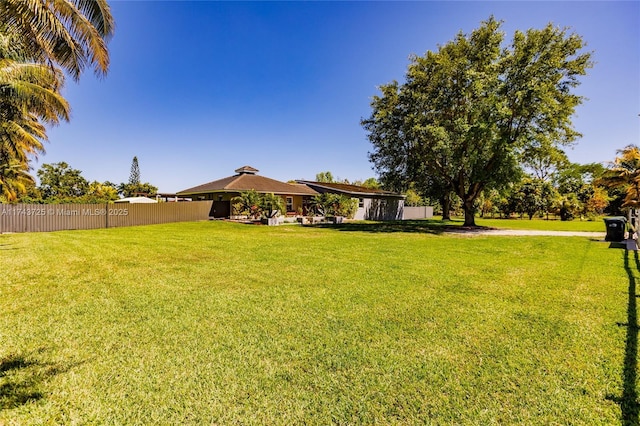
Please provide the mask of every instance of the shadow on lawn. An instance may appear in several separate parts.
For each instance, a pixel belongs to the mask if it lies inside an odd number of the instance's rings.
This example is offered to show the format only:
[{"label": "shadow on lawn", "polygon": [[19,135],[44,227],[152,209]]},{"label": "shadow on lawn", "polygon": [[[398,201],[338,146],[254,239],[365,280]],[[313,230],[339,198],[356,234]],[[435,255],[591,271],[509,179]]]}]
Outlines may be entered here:
[{"label": "shadow on lawn", "polygon": [[49,378],[67,371],[77,364],[66,366],[38,361],[33,359],[36,354],[43,351],[39,350],[27,356],[21,355],[10,355],[0,359],[0,409],[9,409],[14,408],[32,401],[36,401],[42,399],[44,395],[40,390],[42,383]]},{"label": "shadow on lawn", "polygon": [[[628,293],[627,323],[618,323],[618,326],[627,328],[623,374],[623,388],[621,397],[610,395],[606,398],[616,402],[621,408],[621,415],[622,425],[627,426],[638,425],[639,421],[640,405],[638,401],[638,393],[636,388],[637,370],[638,329],[637,314],[637,303],[636,280],[632,266],[630,264],[630,250],[624,250],[624,266],[627,273],[629,282]],[[637,251],[632,251],[634,255],[635,271],[640,271],[640,261]]]},{"label": "shadow on lawn", "polygon": [[421,233],[432,234],[455,233],[471,233],[491,229],[487,227],[465,227],[452,221],[430,220],[405,220],[401,221],[369,222],[354,222],[338,224],[327,224],[307,225],[311,226],[349,232],[393,233]]}]

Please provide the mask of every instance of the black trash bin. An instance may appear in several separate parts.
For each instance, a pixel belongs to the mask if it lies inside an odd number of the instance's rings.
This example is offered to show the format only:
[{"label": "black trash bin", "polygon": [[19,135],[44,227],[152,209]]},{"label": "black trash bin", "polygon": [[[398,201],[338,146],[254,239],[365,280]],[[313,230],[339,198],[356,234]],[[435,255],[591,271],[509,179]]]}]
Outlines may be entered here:
[{"label": "black trash bin", "polygon": [[605,241],[618,242],[622,242],[625,238],[625,230],[627,221],[625,217],[612,217],[608,218],[603,218],[606,226],[606,234]]}]

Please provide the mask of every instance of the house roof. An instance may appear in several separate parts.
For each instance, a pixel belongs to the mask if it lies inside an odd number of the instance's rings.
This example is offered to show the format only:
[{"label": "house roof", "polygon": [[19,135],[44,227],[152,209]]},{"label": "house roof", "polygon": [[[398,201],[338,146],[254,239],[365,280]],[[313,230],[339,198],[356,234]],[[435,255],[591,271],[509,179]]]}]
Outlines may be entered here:
[{"label": "house roof", "polygon": [[139,196],[137,197],[129,197],[120,199],[113,201],[116,203],[133,203],[131,204],[138,203],[157,203],[158,201],[154,199],[149,198],[147,197]]},{"label": "house roof", "polygon": [[290,184],[254,174],[259,170],[249,166],[245,166],[235,170],[238,174],[180,191],[176,194],[183,196],[184,195],[215,192],[236,192],[252,190],[262,193],[271,193],[283,195],[316,195],[319,193],[306,185],[296,184]]},{"label": "house roof", "polygon": [[309,181],[299,180],[296,182],[310,186],[311,188],[341,193],[358,197],[384,197],[405,198],[404,195],[380,189],[370,188],[354,185],[339,183],[332,183]]},{"label": "house roof", "polygon": [[235,170],[236,173],[240,174],[244,173],[255,174],[260,171],[259,170],[247,165],[244,166],[239,168]]}]

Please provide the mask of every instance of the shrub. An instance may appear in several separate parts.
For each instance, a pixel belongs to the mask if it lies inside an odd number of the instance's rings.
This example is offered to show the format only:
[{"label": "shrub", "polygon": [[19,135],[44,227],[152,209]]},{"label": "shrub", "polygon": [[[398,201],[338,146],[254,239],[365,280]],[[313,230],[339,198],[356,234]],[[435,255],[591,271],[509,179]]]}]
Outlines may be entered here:
[{"label": "shrub", "polygon": [[242,191],[239,196],[232,198],[232,204],[236,214],[244,214],[253,219],[264,218],[271,218],[276,217],[286,209],[283,198],[272,193],[261,194],[254,190]]}]

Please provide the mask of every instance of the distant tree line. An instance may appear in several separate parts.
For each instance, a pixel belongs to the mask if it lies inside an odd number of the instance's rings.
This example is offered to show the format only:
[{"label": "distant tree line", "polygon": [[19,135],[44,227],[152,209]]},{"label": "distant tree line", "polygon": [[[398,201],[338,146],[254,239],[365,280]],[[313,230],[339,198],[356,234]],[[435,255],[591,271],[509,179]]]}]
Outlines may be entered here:
[{"label": "distant tree line", "polygon": [[371,188],[375,189],[381,187],[380,182],[374,177],[367,178],[366,180],[356,180],[351,182],[347,179],[334,178],[333,174],[329,171],[326,171],[317,173],[315,178],[316,182],[327,183],[339,183],[352,185],[356,186],[360,186],[366,188]]},{"label": "distant tree line", "polygon": [[501,190],[492,189],[481,193],[473,207],[480,216],[502,217],[507,218],[514,216],[530,218],[556,216],[562,220],[571,220],[575,218],[586,219],[592,219],[603,214],[611,201],[615,199],[615,194],[609,192],[603,185],[601,180],[605,172],[605,167],[598,163],[582,165],[574,163],[569,163],[543,178],[531,173],[525,173],[519,181],[513,182]]},{"label": "distant tree line", "polygon": [[[102,182],[94,181],[90,182],[83,177],[81,171],[73,168],[65,162],[43,164],[37,173],[41,185],[36,185],[34,181],[26,185],[23,192],[11,201],[22,203],[54,204],[69,203],[110,203],[122,197],[143,196],[155,196],[157,188],[149,183],[140,183],[140,174],[137,159],[135,156],[129,182],[117,184],[108,181]],[[5,202],[9,201],[1,195],[0,201]]]},{"label": "distant tree line", "polygon": [[[474,203],[474,214],[479,217],[506,218],[518,217],[531,219],[535,217],[568,220],[576,219],[591,220],[603,215],[625,215],[627,208],[640,208],[640,149],[633,144],[617,151],[618,156],[608,164],[597,163],[579,164],[570,162],[564,153],[557,153],[555,162],[542,169],[523,168],[518,175],[516,180],[500,189],[489,189],[481,192]],[[436,207],[436,212],[446,217],[464,214],[460,199],[453,197],[448,205],[448,211],[444,213],[441,199],[418,191],[412,185],[404,192],[406,196],[405,205],[410,206],[432,205]]]}]

